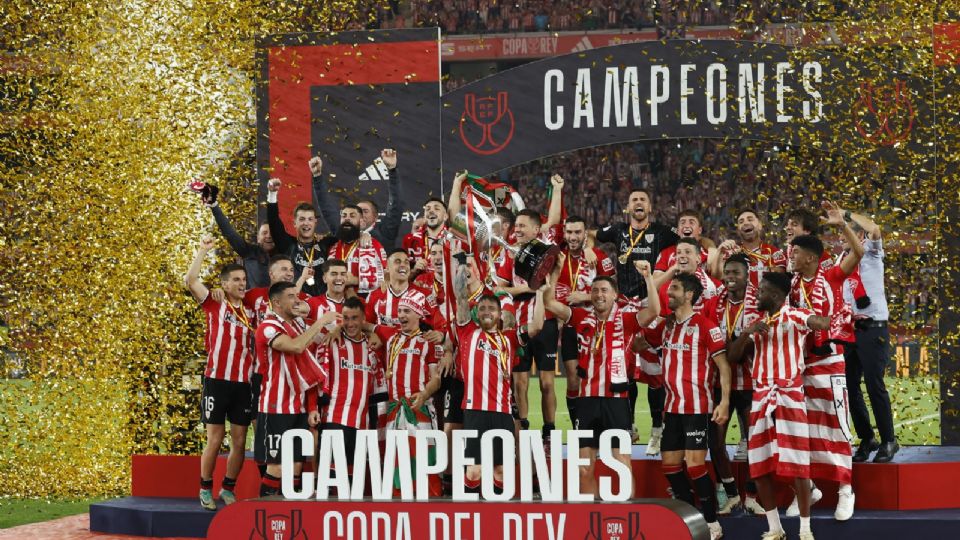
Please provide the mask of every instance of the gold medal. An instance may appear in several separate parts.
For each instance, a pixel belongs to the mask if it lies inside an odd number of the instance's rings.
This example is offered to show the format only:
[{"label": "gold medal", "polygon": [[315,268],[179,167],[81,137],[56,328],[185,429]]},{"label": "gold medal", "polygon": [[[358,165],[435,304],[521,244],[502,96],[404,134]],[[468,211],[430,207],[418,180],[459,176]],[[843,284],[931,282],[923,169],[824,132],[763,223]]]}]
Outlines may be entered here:
[{"label": "gold medal", "polygon": [[621,264],[626,265],[629,259],[631,252],[627,252],[622,255],[619,256],[618,259]]}]

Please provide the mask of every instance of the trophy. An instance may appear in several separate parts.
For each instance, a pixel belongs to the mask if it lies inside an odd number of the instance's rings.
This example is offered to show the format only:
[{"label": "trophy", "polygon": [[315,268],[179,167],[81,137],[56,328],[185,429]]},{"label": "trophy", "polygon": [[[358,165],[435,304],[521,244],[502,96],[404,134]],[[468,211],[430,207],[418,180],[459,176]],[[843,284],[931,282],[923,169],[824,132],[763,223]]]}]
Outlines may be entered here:
[{"label": "trophy", "polygon": [[[536,239],[517,247],[511,246],[498,235],[500,220],[496,213],[493,201],[481,193],[468,189],[466,193],[466,201],[461,213],[451,218],[450,230],[453,236],[466,243],[470,252],[476,257],[498,244],[514,255],[514,265],[516,274],[527,282],[530,288],[535,290],[541,286],[554,267],[560,251],[559,246],[548,244]],[[478,259],[478,266],[482,273],[484,267]]]}]

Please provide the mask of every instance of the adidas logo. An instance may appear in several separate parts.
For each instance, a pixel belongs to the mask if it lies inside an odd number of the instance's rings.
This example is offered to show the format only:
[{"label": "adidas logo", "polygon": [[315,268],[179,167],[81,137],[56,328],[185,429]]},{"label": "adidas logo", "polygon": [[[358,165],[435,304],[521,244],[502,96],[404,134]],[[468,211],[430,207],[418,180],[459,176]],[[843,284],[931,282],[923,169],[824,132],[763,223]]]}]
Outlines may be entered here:
[{"label": "adidas logo", "polygon": [[579,41],[573,48],[570,52],[579,52],[587,50],[593,49],[594,47],[592,43],[587,36],[583,36]]},{"label": "adidas logo", "polygon": [[373,164],[369,165],[359,177],[359,181],[378,181],[387,180],[389,176],[389,172],[387,167],[379,157],[374,160]]}]

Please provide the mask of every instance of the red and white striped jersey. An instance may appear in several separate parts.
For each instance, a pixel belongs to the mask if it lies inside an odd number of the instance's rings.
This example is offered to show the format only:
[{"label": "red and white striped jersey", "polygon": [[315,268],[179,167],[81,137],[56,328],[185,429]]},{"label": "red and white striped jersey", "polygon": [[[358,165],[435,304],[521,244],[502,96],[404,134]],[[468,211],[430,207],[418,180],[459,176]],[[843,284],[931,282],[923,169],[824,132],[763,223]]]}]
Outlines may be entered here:
[{"label": "red and white striped jersey", "polygon": [[598,321],[593,309],[578,308],[571,308],[571,317],[565,324],[575,329],[578,340],[578,365],[586,371],[586,376],[581,378],[579,393],[580,397],[627,397],[627,392],[614,392],[610,390],[609,369],[608,362],[616,356],[629,370],[634,364],[634,355],[630,350],[631,341],[640,328],[635,311],[627,311],[617,308],[609,314],[607,321]]},{"label": "red and white striped jersey", "polygon": [[741,250],[750,262],[749,270],[749,281],[755,287],[759,287],[759,283],[764,273],[768,271],[774,271],[779,268],[786,272],[787,264],[787,258],[783,251],[771,244],[761,243],[756,249],[748,250]]},{"label": "red and white striped jersey", "polygon": [[259,412],[274,414],[297,414],[306,412],[304,387],[305,383],[299,373],[297,354],[286,353],[273,349],[272,345],[277,336],[286,335],[295,338],[306,329],[302,322],[297,320],[286,323],[273,313],[269,313],[257,328],[256,337],[257,356],[260,360],[263,374],[262,389],[258,406]]},{"label": "red and white striped jersey", "polygon": [[[716,295],[721,282],[708,274],[701,265],[694,274],[700,281],[703,288],[702,293],[693,307],[694,311],[699,313],[702,309],[705,302]],[[664,282],[659,291],[661,308],[660,316],[665,317],[673,312],[668,305],[669,298],[667,292],[670,284],[670,280]]]},{"label": "red and white striped jersey", "polygon": [[457,363],[460,374],[464,382],[464,395],[462,406],[463,410],[476,410],[507,413],[511,413],[511,377],[513,368],[519,360],[517,350],[519,345],[516,332],[512,330],[489,333],[482,330],[476,323],[471,322],[458,327],[458,339],[459,345]]},{"label": "red and white striped jersey", "polygon": [[[825,251],[821,254],[820,263],[820,267],[821,271],[826,271],[833,267],[835,264],[833,259],[827,251]],[[787,272],[794,272],[792,265],[792,253],[795,246],[788,244],[785,251],[786,267]]]},{"label": "red and white striped jersey", "polygon": [[[654,268],[655,271],[661,271],[665,272],[676,263],[676,245],[671,245],[663,249],[658,255]],[[707,263],[708,253],[702,246],[700,249],[700,265]]]},{"label": "red and white striped jersey", "polygon": [[[731,342],[756,320],[762,316],[757,306],[757,288],[748,283],[743,298],[740,302],[734,302],[730,299],[728,291],[724,286],[720,287],[718,295],[706,301],[701,312],[719,326],[725,337],[727,344]],[[751,365],[748,357],[742,362],[736,365],[732,365],[732,390],[746,390],[752,388]]]},{"label": "red and white striped jersey", "polygon": [[664,381],[667,392],[665,412],[680,414],[707,414],[712,412],[715,368],[712,358],[725,351],[725,341],[723,333],[717,325],[701,313],[694,313],[685,320],[675,322],[668,328],[666,320],[660,322],[654,329],[643,329],[644,338],[653,346],[660,346],[664,375]]},{"label": "red and white striped jersey", "polygon": [[[817,315],[832,318],[835,314],[845,310],[849,311],[849,307],[843,298],[842,288],[847,276],[839,266],[833,266],[828,270],[818,269],[817,274],[811,279],[804,278],[798,273],[794,275],[789,301],[791,306],[812,310]],[[843,346],[832,341],[828,341],[830,332],[826,331],[813,332],[812,339],[808,340],[808,348],[822,346],[826,348],[825,354],[817,354],[809,351],[810,361],[818,360],[843,353]]]},{"label": "red and white striped jersey", "polygon": [[369,294],[365,307],[365,316],[367,321],[374,324],[399,328],[400,324],[399,318],[399,304],[401,299],[407,298],[420,305],[426,306],[431,313],[436,309],[436,303],[430,292],[415,286],[408,285],[402,292],[397,293],[389,285],[385,289],[379,288]]},{"label": "red and white striped jersey", "polygon": [[386,345],[384,349],[386,360],[386,375],[389,400],[397,400],[410,397],[422,391],[430,379],[430,365],[436,365],[438,361],[436,345],[425,340],[420,333],[408,335],[395,328],[383,326],[378,326],[376,332]]},{"label": "red and white striped jersey", "polygon": [[357,277],[359,281],[357,292],[363,297],[380,286],[384,278],[384,270],[386,266],[386,253],[381,244],[375,239],[371,239],[371,247],[366,248],[359,246],[359,240],[349,244],[338,241],[329,249],[329,257],[342,260],[346,263],[348,272],[353,276]]},{"label": "red and white striped jersey", "polygon": [[[257,324],[263,320],[270,309],[270,305],[268,293],[270,287],[261,287],[248,290],[244,297],[244,304],[255,311]],[[312,297],[306,293],[302,292],[299,295],[300,300],[307,301]]]},{"label": "red and white striped jersey", "polygon": [[205,346],[207,353],[207,362],[204,375],[209,378],[237,382],[250,382],[254,362],[251,346],[256,321],[255,312],[242,304],[238,307],[231,306],[228,301],[218,302],[213,300],[208,292],[207,296],[200,304],[206,316]]},{"label": "red and white striped jersey", "polygon": [[342,313],[343,305],[343,299],[338,301],[330,298],[325,294],[314,296],[306,300],[310,308],[308,319],[317,320],[325,314],[331,312]]},{"label": "red and white striped jersey", "polygon": [[811,310],[791,307],[785,304],[776,315],[764,318],[770,329],[765,333],[753,333],[754,351],[752,376],[757,387],[779,386],[784,387],[800,387],[802,383],[801,376],[805,366],[806,339],[810,332],[807,321],[815,313]]},{"label": "red and white striped jersey", "polygon": [[440,278],[440,274],[430,270],[426,270],[418,274],[414,280],[413,285],[416,287],[429,292],[433,298],[433,302],[439,307],[444,303],[445,299],[444,294],[445,294],[444,285]]},{"label": "red and white striped jersey", "polygon": [[408,234],[403,238],[401,247],[407,251],[408,255],[411,259],[423,258],[427,258],[429,264],[429,250],[433,244],[444,241],[448,227],[445,224],[434,237],[430,237],[427,228],[423,227]]},{"label": "red and white striped jersey", "polygon": [[[555,288],[557,301],[567,303],[567,299],[571,292],[584,292],[589,293],[594,279],[598,276],[613,276],[616,270],[614,262],[601,250],[597,248],[592,248],[596,256],[596,265],[588,265],[583,257],[583,253],[571,255],[569,248],[565,248],[563,252],[566,257],[564,265],[559,274]],[[572,287],[571,283],[576,283]]]},{"label": "red and white striped jersey", "polygon": [[338,424],[359,429],[367,429],[367,409],[369,396],[374,393],[377,372],[382,369],[382,350],[372,348],[365,336],[355,340],[343,334],[342,339],[333,342],[319,351],[327,367],[330,379],[330,402],[323,414],[324,422]]}]

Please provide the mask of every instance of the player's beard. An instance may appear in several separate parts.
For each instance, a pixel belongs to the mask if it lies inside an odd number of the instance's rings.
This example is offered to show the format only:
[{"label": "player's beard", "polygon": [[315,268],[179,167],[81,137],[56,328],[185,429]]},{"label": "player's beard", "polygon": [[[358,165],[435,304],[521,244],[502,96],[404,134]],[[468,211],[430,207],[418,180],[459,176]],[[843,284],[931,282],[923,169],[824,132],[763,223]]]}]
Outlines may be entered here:
[{"label": "player's beard", "polygon": [[345,243],[351,243],[356,241],[360,235],[360,229],[351,222],[342,222],[337,232],[337,236],[339,240]]}]

